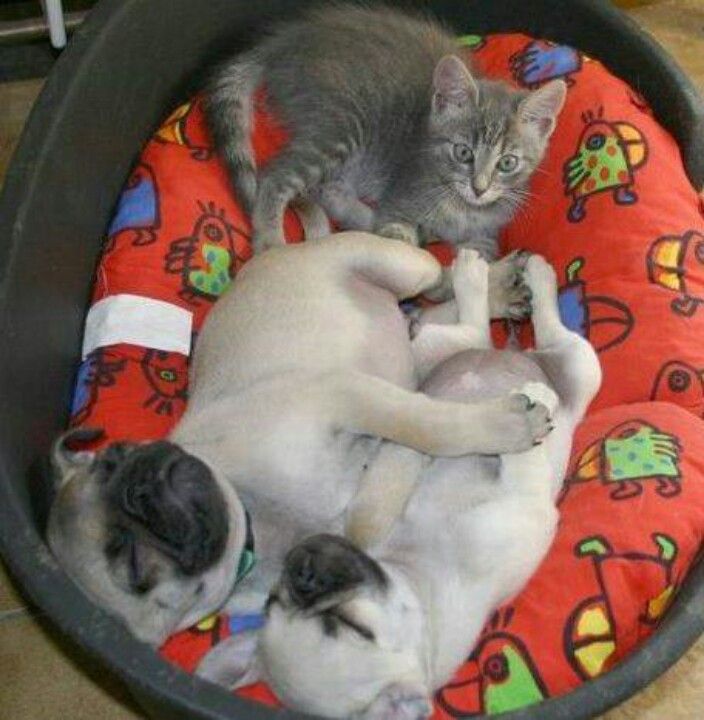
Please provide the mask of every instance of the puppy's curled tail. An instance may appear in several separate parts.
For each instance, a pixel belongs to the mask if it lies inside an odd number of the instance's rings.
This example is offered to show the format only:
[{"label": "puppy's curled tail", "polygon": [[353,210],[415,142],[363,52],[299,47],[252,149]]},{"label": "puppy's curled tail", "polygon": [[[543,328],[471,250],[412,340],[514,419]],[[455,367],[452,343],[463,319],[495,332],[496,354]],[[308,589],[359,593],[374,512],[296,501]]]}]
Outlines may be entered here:
[{"label": "puppy's curled tail", "polygon": [[204,105],[207,122],[216,148],[227,168],[234,191],[245,212],[251,213],[257,190],[257,171],[251,141],[254,94],[261,80],[263,69],[260,60],[255,52],[249,52],[223,64],[214,73],[206,89]]}]

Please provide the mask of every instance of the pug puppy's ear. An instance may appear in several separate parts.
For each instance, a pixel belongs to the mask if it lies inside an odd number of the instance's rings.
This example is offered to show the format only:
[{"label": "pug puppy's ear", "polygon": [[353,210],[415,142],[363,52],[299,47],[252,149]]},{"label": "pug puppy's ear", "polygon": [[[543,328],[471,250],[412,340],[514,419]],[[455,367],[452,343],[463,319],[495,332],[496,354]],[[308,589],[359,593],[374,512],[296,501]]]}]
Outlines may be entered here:
[{"label": "pug puppy's ear", "polygon": [[262,679],[263,674],[258,657],[257,650],[259,638],[259,630],[249,630],[232,636],[219,643],[209,652],[204,657],[196,668],[196,675],[202,678],[227,689],[232,690],[252,684]]},{"label": "pug puppy's ear", "polygon": [[67,431],[59,436],[53,444],[51,452],[51,461],[54,485],[58,489],[69,479],[76,470],[87,467],[93,462],[96,454],[92,451],[74,451],[69,448],[70,445],[80,445],[95,441],[104,435],[104,431],[99,428],[75,428]]},{"label": "pug puppy's ear", "polygon": [[405,682],[391,684],[383,689],[367,709],[358,715],[354,720],[426,720],[432,713],[432,704],[425,687],[421,683]]}]

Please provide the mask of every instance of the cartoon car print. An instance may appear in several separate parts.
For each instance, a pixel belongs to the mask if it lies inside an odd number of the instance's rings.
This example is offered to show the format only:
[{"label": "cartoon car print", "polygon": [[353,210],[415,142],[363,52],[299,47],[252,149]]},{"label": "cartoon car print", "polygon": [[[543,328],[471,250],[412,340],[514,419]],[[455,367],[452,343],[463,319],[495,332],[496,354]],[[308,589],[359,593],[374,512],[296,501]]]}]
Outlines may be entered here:
[{"label": "cartoon car print", "polygon": [[606,436],[588,446],[578,458],[572,473],[568,477],[562,499],[573,485],[596,480],[607,486],[613,487],[609,497],[615,500],[625,500],[642,495],[645,482],[655,483],[655,493],[664,498],[671,498],[681,493],[681,476],[679,468],[681,445],[676,437],[659,429],[646,421],[634,419],[620,424],[611,430]]},{"label": "cartoon car print", "polygon": [[597,116],[589,111],[582,116],[585,127],[579,139],[575,155],[568,159],[563,168],[565,194],[572,197],[567,219],[572,222],[581,222],[586,216],[586,203],[589,198],[601,193],[610,192],[615,203],[619,205],[632,205],[639,199],[633,188],[636,170],[644,165],[648,156],[645,138],[638,129],[629,123],[610,121],[603,118],[601,110]]},{"label": "cartoon car print", "polygon": [[467,717],[498,714],[539,702],[549,695],[524,642],[506,629],[513,615],[513,609],[509,607],[505,611],[496,613],[492,619],[489,630],[482,638],[467,661],[463,664],[454,677],[436,696],[436,706],[439,717]]},{"label": "cartoon car print", "polygon": [[634,317],[627,305],[612,297],[588,294],[586,283],[580,276],[586,261],[580,257],[571,260],[565,271],[566,281],[558,290],[558,305],[563,323],[570,329],[590,341],[597,352],[603,352],[623,342],[630,334],[634,326]]},{"label": "cartoon car print", "polygon": [[167,273],[181,274],[182,280],[182,287],[178,294],[190,304],[198,305],[197,297],[203,298],[212,302],[223,293],[240,267],[251,257],[251,249],[247,236],[228,221],[224,211],[217,209],[213,202],[206,204],[198,202],[198,207],[200,211],[190,235],[173,241],[165,258],[165,269]]},{"label": "cartoon car print", "polygon": [[646,261],[649,281],[677,294],[670,304],[673,312],[686,317],[693,316],[704,299],[691,290],[704,278],[704,235],[692,230],[682,235],[662,236],[655,241],[649,250]]},{"label": "cartoon car print", "polygon": [[534,90],[544,83],[561,77],[570,86],[574,84],[573,75],[580,71],[582,67],[582,56],[580,52],[569,46],[556,44],[540,40],[534,40],[529,43],[521,50],[510,57],[509,61],[512,74],[518,84]]},{"label": "cartoon car print", "polygon": [[[665,533],[653,533],[651,538],[657,550],[656,554],[637,552],[616,553],[603,536],[588,537],[578,543],[574,551],[578,558],[592,558],[599,592],[579,603],[567,619],[564,635],[564,652],[570,664],[581,679],[586,680],[599,676],[611,667],[618,658],[618,650],[624,636],[632,635],[634,625],[654,626],[669,606],[675,592],[672,569],[678,550],[676,542]],[[627,567],[633,577],[637,573],[639,587],[649,597],[641,607],[631,602],[618,602],[619,592],[622,592],[624,571]]]}]

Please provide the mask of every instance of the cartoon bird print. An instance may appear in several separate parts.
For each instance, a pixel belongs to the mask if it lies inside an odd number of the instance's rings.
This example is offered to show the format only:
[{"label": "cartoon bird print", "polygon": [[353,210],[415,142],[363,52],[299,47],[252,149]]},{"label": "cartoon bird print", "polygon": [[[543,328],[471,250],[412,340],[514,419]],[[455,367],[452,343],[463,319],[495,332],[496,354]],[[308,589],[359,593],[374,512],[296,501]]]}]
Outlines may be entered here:
[{"label": "cartoon bird print", "polygon": [[663,236],[657,239],[650,248],[646,259],[648,278],[651,282],[677,294],[670,304],[674,312],[685,317],[693,316],[704,298],[691,291],[704,281],[704,236],[699,232],[692,230],[681,235]]},{"label": "cartoon bird print", "polygon": [[173,241],[165,258],[165,269],[167,273],[182,274],[182,288],[179,293],[182,298],[193,305],[198,305],[198,296],[213,302],[223,293],[240,267],[251,257],[251,249],[247,236],[230,223],[222,209],[218,210],[213,202],[206,204],[198,202],[200,214],[196,220],[191,234]]},{"label": "cartoon bird print", "polygon": [[440,717],[465,717],[500,714],[542,701],[549,695],[546,688],[524,642],[519,638],[506,630],[513,616],[513,607],[495,613],[486,632],[467,661],[463,664],[454,677],[436,696],[436,706]]},{"label": "cartoon bird print", "polygon": [[98,397],[100,389],[115,385],[119,373],[125,370],[127,362],[127,358],[117,359],[111,359],[105,349],[98,349],[88,355],[79,368],[70,412],[71,418],[70,422],[72,426],[80,425],[89,417]]},{"label": "cartoon bird print", "polygon": [[185,405],[187,400],[188,376],[181,354],[155,350],[146,350],[141,362],[142,371],[152,391],[153,391],[143,404],[145,408],[153,406],[158,415],[172,415],[177,404]]},{"label": "cartoon bird print", "polygon": [[669,402],[695,410],[704,417],[704,370],[699,370],[687,363],[675,360],[666,363],[659,371],[655,379],[651,396],[651,400]]},{"label": "cartoon bird print", "polygon": [[[604,536],[586,537],[576,545],[574,552],[578,558],[592,558],[599,592],[581,601],[568,617],[563,635],[564,651],[568,661],[580,678],[586,680],[596,677],[610,668],[618,658],[617,650],[632,636],[634,626],[654,626],[669,606],[675,593],[672,569],[678,550],[675,540],[664,533],[653,533],[651,538],[657,550],[656,554],[637,552],[616,553]],[[623,589],[624,576],[637,578],[639,592],[647,597],[642,605],[635,604]]]},{"label": "cartoon bird print", "polygon": [[149,245],[156,241],[156,231],[160,225],[160,215],[157,185],[154,173],[150,166],[140,161],[134,168],[121,194],[112,220],[107,231],[108,241],[105,248],[105,252],[112,250],[116,244],[118,236],[124,233],[131,235],[132,245],[137,246]]},{"label": "cartoon bird print", "polygon": [[609,496],[615,500],[624,500],[642,495],[644,481],[652,481],[656,483],[655,493],[664,498],[674,497],[681,492],[681,476],[679,468],[681,445],[677,438],[644,421],[635,419],[620,424],[614,428],[603,438],[595,442],[584,450],[577,460],[575,468],[568,477],[563,497],[574,484],[598,480],[603,484],[614,486]]},{"label": "cartoon bird print", "polygon": [[597,352],[603,352],[621,343],[630,335],[635,323],[633,313],[624,303],[612,297],[588,294],[586,283],[580,276],[585,264],[584,258],[576,257],[568,264],[565,271],[566,281],[558,290],[558,304],[561,318],[566,327],[589,340]]},{"label": "cartoon bird print", "polygon": [[214,151],[201,123],[196,116],[195,109],[200,110],[200,99],[194,103],[190,102],[181,105],[168,117],[154,135],[156,142],[171,143],[187,148],[190,152],[192,158],[199,161],[207,161],[213,156]]},{"label": "cartoon bird print", "polygon": [[635,181],[634,172],[644,165],[647,159],[647,144],[641,132],[632,125],[624,122],[614,122],[603,119],[603,108],[596,117],[591,111],[583,114],[582,118],[586,125],[578,142],[576,154],[565,163],[563,171],[564,175],[565,194],[573,198],[568,213],[569,222],[579,222],[587,216],[585,207],[587,198],[610,190],[617,205],[633,205],[637,200],[637,194],[632,188]]},{"label": "cartoon bird print", "polygon": [[574,80],[572,76],[580,71],[582,67],[582,56],[580,52],[570,46],[554,44],[547,41],[534,40],[529,43],[521,50],[510,57],[509,62],[511,71],[515,81],[519,84],[530,89],[536,89],[542,84],[551,80],[561,78],[570,86],[574,85]]}]

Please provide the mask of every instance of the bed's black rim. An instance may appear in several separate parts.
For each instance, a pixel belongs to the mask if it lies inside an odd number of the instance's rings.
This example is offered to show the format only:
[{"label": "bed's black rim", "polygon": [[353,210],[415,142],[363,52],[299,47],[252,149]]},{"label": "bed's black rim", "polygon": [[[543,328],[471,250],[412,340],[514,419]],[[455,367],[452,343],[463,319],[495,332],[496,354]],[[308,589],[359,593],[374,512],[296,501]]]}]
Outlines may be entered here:
[{"label": "bed's black rim", "polygon": [[[34,602],[50,616],[63,631],[119,675],[154,712],[167,712],[172,718],[187,717],[217,720],[227,717],[271,718],[272,710],[233,697],[167,665],[145,647],[127,636],[120,625],[92,605],[57,567],[34,526],[28,527],[25,513],[12,489],[4,454],[10,451],[5,433],[0,431],[0,549],[11,570]],[[144,0],[102,0],[56,65],[32,113],[11,166],[0,203],[0,237],[5,241],[0,249],[0,333],[4,327],[7,304],[5,279],[12,270],[14,245],[22,241],[23,216],[31,210],[31,199],[37,188],[40,162],[48,151],[57,126],[56,99],[70,95],[76,77],[90,68],[91,59],[108,45],[111,23],[136,12]],[[700,562],[693,569],[659,630],[649,641],[607,675],[585,684],[570,694],[504,716],[511,719],[571,720],[592,717],[634,694],[673,664],[704,630],[704,563]],[[704,173],[704,141],[702,104],[692,86],[669,57],[657,48],[656,55],[665,76],[682,88],[679,107],[689,106],[690,113],[677,135],[688,156],[690,175],[700,186]],[[604,0],[571,0],[575,14],[587,13],[613,36],[621,34],[644,53],[653,51],[652,43]],[[596,38],[585,37],[582,48],[598,56],[597,48],[609,41],[605,31]],[[466,12],[466,7],[448,0],[437,5],[450,16]],[[568,41],[561,27],[549,34],[557,40]],[[300,717],[288,711],[276,711],[280,717]],[[488,24],[495,20],[489,11],[483,20]],[[554,5],[556,0],[540,0],[540,4]],[[520,29],[504,25],[500,29]],[[567,10],[562,2],[561,14]]]}]

